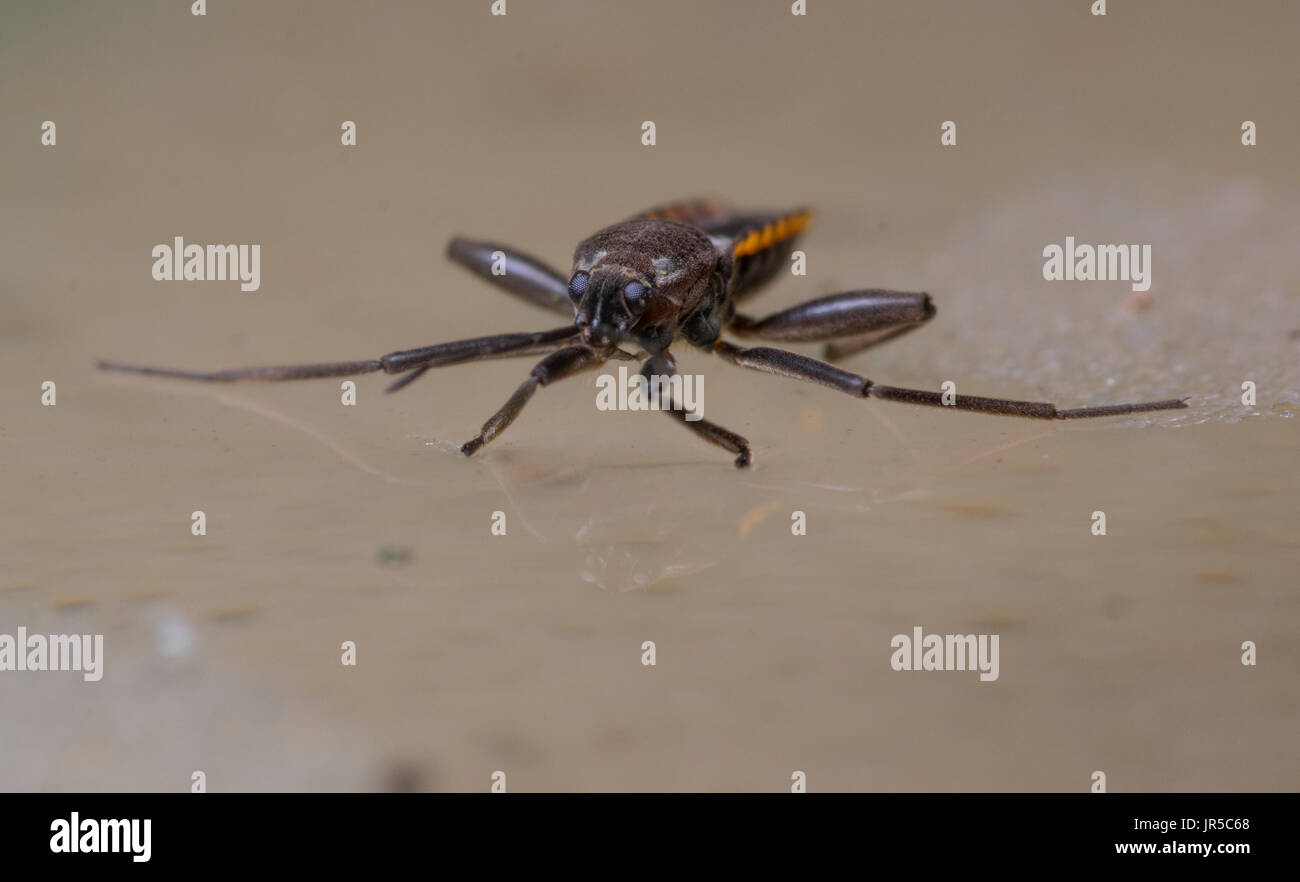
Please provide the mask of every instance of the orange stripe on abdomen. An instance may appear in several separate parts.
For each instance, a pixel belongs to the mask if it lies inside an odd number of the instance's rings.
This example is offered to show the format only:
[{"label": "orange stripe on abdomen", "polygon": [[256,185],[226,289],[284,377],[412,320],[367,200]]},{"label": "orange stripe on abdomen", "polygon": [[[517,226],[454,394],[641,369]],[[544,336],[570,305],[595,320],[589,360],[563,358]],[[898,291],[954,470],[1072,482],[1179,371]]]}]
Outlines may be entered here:
[{"label": "orange stripe on abdomen", "polygon": [[769,223],[737,240],[733,248],[733,257],[737,259],[757,254],[775,245],[799,235],[811,222],[812,217],[811,212],[804,210],[787,215]]}]

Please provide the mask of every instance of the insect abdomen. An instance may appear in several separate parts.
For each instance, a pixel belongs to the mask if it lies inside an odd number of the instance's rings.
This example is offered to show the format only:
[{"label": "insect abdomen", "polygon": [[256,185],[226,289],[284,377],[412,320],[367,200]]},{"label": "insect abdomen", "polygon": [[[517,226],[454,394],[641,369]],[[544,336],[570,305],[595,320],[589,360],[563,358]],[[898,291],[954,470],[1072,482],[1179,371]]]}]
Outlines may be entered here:
[{"label": "insect abdomen", "polygon": [[735,233],[732,246],[733,267],[731,289],[733,296],[739,297],[772,279],[788,261],[798,237],[811,222],[811,212],[801,209],[784,215],[756,216],[745,219],[751,221]]}]

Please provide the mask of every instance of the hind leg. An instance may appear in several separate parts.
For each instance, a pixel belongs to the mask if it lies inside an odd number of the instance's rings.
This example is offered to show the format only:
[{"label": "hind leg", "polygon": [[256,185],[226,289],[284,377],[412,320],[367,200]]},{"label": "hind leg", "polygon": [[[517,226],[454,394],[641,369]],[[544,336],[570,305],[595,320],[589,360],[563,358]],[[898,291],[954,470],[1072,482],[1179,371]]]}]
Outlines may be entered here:
[{"label": "hind leg", "polygon": [[759,319],[737,313],[729,327],[738,336],[790,342],[835,341],[826,346],[825,354],[828,359],[835,360],[879,344],[921,326],[934,317],[936,310],[928,294],[869,289],[842,293],[818,298]]},{"label": "hind leg", "polygon": [[767,347],[742,348],[718,339],[712,350],[725,360],[742,367],[819,384],[862,399],[875,398],[905,403],[934,406],[953,410],[1040,419],[1074,419],[1104,417],[1142,412],[1186,408],[1186,398],[1148,402],[1107,405],[1085,408],[1061,409],[1052,403],[960,395],[946,396],[939,392],[880,385],[861,375],[814,358],[786,350]]},{"label": "hind leg", "polygon": [[[455,237],[448,244],[447,257],[489,282],[526,301],[569,317],[573,317],[573,305],[569,297],[567,277],[537,258],[504,245]],[[494,274],[493,269],[499,263],[494,255],[502,255],[504,274]]]}]

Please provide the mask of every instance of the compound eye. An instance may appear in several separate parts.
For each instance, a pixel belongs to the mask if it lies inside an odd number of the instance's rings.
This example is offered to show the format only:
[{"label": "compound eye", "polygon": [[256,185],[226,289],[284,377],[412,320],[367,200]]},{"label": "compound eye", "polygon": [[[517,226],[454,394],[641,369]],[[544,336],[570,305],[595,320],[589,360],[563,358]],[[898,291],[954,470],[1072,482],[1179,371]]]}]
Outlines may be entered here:
[{"label": "compound eye", "polygon": [[571,297],[576,300],[580,298],[587,288],[589,280],[589,275],[584,272],[577,272],[573,276],[569,283],[568,289]]},{"label": "compound eye", "polygon": [[637,281],[632,281],[624,289],[624,297],[630,309],[638,313],[645,306],[649,289],[647,285]]}]

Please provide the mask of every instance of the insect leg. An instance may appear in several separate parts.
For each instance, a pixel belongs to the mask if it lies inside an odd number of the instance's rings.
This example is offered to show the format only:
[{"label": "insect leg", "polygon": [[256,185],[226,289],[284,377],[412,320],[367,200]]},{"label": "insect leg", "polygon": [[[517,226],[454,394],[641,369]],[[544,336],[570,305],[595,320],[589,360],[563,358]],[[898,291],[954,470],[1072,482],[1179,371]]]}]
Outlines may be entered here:
[{"label": "insect leg", "polygon": [[944,403],[944,393],[879,385],[862,376],[814,358],[785,350],[765,347],[741,348],[720,340],[714,344],[714,352],[733,364],[774,374],[818,383],[861,398],[870,397],[902,402],[1001,415],[1046,419],[1071,419],[1112,416],[1140,412],[1186,408],[1186,399],[1180,399],[1062,410],[1050,403],[954,395],[949,405]]},{"label": "insect leg", "polygon": [[[748,466],[753,462],[748,440],[743,437],[707,420],[687,420],[685,411],[674,408],[670,393],[664,389],[660,404],[664,412],[676,419],[706,441],[737,455],[735,465],[741,469]],[[666,353],[654,356],[644,362],[641,373],[649,384],[655,376],[670,377],[676,373],[675,363],[670,354]]]},{"label": "insect leg", "polygon": [[471,455],[506,429],[515,419],[539,386],[543,386],[601,364],[610,358],[610,352],[606,350],[597,350],[584,346],[571,346],[547,356],[534,367],[529,376],[508,400],[505,405],[484,424],[478,436],[462,444],[461,451],[467,456]]},{"label": "insect leg", "polygon": [[[455,237],[448,243],[447,254],[450,259],[486,280],[527,301],[559,313],[572,317],[575,309],[569,297],[567,277],[537,258],[504,245]],[[504,274],[494,274],[493,269],[497,264],[496,256],[498,252],[504,259],[503,264]]]},{"label": "insect leg", "polygon": [[[550,351],[576,337],[580,332],[575,326],[568,326],[547,332],[503,334],[450,342],[422,348],[395,352],[376,359],[346,362],[242,368],[205,372],[145,366],[100,360],[96,365],[103,370],[211,382],[278,381],[350,376],[381,371],[392,373],[415,372],[416,376],[431,368],[490,358],[521,356]],[[416,377],[407,375],[389,390],[404,386]]]},{"label": "insect leg", "polygon": [[489,359],[526,356],[549,352],[569,344],[581,333],[575,325],[546,332],[502,334],[447,343],[392,353],[383,357],[380,362],[387,373],[411,373],[390,385],[385,391],[394,392],[408,385],[431,368]]},{"label": "insect leg", "polygon": [[729,328],[739,336],[781,341],[801,342],[835,340],[826,347],[825,356],[833,361],[894,338],[927,323],[935,314],[936,310],[928,294],[871,289],[848,292],[821,297],[757,319],[741,314],[733,318]]}]

